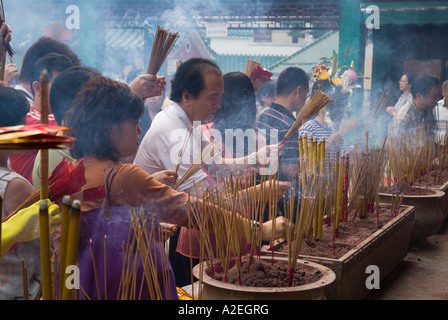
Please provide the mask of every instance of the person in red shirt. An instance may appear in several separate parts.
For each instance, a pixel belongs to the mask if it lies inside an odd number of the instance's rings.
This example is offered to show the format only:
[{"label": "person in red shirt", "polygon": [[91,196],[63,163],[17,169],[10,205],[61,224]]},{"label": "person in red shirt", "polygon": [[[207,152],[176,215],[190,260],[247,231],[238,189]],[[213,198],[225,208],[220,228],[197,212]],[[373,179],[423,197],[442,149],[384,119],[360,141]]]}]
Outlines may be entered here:
[{"label": "person in red shirt", "polygon": [[18,84],[14,88],[22,92],[30,103],[32,105],[34,97],[33,97],[31,85],[32,81],[32,74],[34,70],[34,66],[37,61],[49,53],[56,53],[65,55],[71,60],[73,64],[77,66],[81,65],[81,61],[75,52],[73,52],[69,46],[62,42],[49,37],[44,36],[35,41],[26,52],[23,58],[20,70],[20,74],[18,80]]},{"label": "person in red shirt", "polygon": [[[31,125],[41,123],[41,99],[40,82],[41,74],[44,69],[47,70],[48,80],[48,91],[50,91],[52,82],[57,75],[63,71],[68,69],[73,66],[73,62],[69,58],[64,55],[55,53],[51,53],[46,55],[37,61],[34,67],[30,81],[30,86],[34,99],[26,119],[26,125]],[[11,169],[25,177],[32,184],[32,175],[35,158],[39,150],[27,150],[26,152],[9,157]],[[48,100],[47,105],[49,106],[48,115],[48,125],[57,125]]]}]

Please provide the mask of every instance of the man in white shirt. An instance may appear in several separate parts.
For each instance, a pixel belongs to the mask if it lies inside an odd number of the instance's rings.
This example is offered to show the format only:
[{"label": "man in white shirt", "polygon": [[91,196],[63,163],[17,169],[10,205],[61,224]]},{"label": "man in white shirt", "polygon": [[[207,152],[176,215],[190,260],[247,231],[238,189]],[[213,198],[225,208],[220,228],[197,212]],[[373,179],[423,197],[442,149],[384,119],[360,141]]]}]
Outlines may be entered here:
[{"label": "man in white shirt", "polygon": [[[218,165],[229,170],[260,164],[274,163],[277,150],[276,146],[267,146],[246,157],[222,160],[220,153],[216,152],[215,157],[206,157],[205,146],[210,145],[210,139],[203,133],[201,125],[212,122],[220,106],[221,99],[224,93],[224,86],[221,72],[217,65],[207,59],[193,58],[183,63],[178,70],[172,84],[171,99],[174,103],[160,112],[154,118],[150,128],[144,137],[134,160],[134,164],[151,174],[164,170],[176,170],[180,180],[188,170],[190,174],[192,165],[197,163],[198,170],[179,185],[177,191],[189,191],[196,196],[201,197],[201,191],[208,186],[208,175],[205,168],[201,168],[201,164]],[[215,137],[214,142],[218,145],[219,138]],[[184,139],[188,140],[184,147]],[[187,134],[191,128],[191,134]],[[202,162],[196,162],[199,158]]]},{"label": "man in white shirt", "polygon": [[[163,170],[175,170],[178,165],[178,174],[180,179],[188,171],[192,164],[201,154],[203,144],[201,123],[207,123],[211,121],[219,108],[224,89],[221,71],[214,63],[203,59],[190,59],[182,64],[179,75],[173,80],[171,98],[175,103],[157,114],[152,123],[140,146],[134,161],[134,164],[151,174]],[[199,187],[202,183],[206,183],[207,174],[204,170],[199,170],[178,187],[178,191],[185,191],[194,186]],[[186,147],[179,162],[179,152],[182,152],[184,140],[191,127],[193,131],[189,141],[193,141],[192,145]]]},{"label": "man in white shirt", "polygon": [[[220,106],[221,99],[224,93],[224,84],[221,71],[218,66],[209,60],[198,58],[194,58],[186,61],[179,67],[172,82],[171,99],[173,104],[158,113],[155,117],[141,144],[134,160],[134,164],[151,174],[164,170],[176,170],[180,180],[191,169],[196,160],[200,159],[206,146],[211,145],[210,141],[203,132],[201,125],[212,122]],[[194,230],[188,231],[182,227],[170,239],[170,249],[169,258],[175,274],[177,286],[181,287],[191,282],[190,259],[189,254],[183,250],[189,244],[190,238],[189,231],[192,234],[194,248],[198,248],[198,241],[199,231]],[[209,164],[216,163],[214,159],[222,159],[220,151],[218,157],[212,159],[208,158],[198,163],[198,170],[181,184],[177,188],[177,190],[187,192],[197,197],[201,197],[202,190],[207,189],[212,178],[202,166],[202,163]],[[233,166],[249,165],[253,166],[265,162],[256,155],[266,156],[269,152],[269,161],[273,161],[270,155],[278,152],[276,148],[265,147],[246,157],[233,159],[229,162],[221,163],[223,167],[233,168]],[[199,262],[198,258],[192,253],[193,265]],[[183,142],[188,138],[185,149]],[[190,137],[187,133],[192,129]]]},{"label": "man in white shirt", "polygon": [[[211,122],[215,114],[220,107],[220,103],[224,90],[222,74],[218,67],[211,61],[196,58],[185,61],[178,69],[172,83],[171,99],[174,103],[156,115],[148,131],[144,137],[134,160],[134,164],[151,174],[163,170],[176,170],[180,180],[190,168],[195,160],[201,155],[202,145],[201,123]],[[175,235],[170,238],[169,247],[169,257],[176,279],[176,285],[181,287],[191,282],[190,258],[177,251],[178,245],[182,246],[183,240],[186,236],[187,231],[183,228],[179,228]],[[192,191],[208,187],[207,174],[202,168],[181,184],[177,189],[200,196]],[[180,162],[179,152],[183,151],[184,139],[189,138]],[[198,259],[193,259],[193,265],[198,263]],[[192,129],[190,138],[186,135]]]},{"label": "man in white shirt", "polygon": [[435,126],[436,142],[444,144],[445,135],[448,124],[448,104],[447,106],[448,98],[448,80],[445,80],[442,84],[442,92],[443,98],[439,101],[434,109]]}]

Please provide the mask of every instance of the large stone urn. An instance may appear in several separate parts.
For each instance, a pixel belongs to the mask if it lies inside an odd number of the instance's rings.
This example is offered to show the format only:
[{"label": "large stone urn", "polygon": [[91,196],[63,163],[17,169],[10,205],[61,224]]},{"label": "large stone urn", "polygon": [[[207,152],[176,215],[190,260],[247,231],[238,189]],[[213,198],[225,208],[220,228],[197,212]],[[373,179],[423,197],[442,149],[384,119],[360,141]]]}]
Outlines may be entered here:
[{"label": "large stone urn", "polygon": [[[206,300],[321,300],[326,299],[325,292],[325,287],[332,283],[336,277],[334,272],[330,269],[317,263],[298,259],[296,263],[306,265],[314,268],[316,272],[323,273],[318,281],[298,286],[284,287],[251,287],[232,284],[216,279],[208,275],[206,262],[202,262],[194,267],[193,272],[194,276],[199,279],[202,284],[202,292],[201,299]],[[288,260],[284,257],[274,257],[275,263],[280,262],[286,263]],[[271,257],[262,256],[258,258],[271,262],[273,258]]]},{"label": "large stone urn", "polygon": [[[445,219],[441,207],[442,200],[446,193],[438,189],[425,188],[421,187],[415,187],[416,190],[421,192],[415,192],[415,194],[403,194],[403,205],[413,206],[415,209],[415,220],[414,227],[412,231],[411,242],[411,246],[416,247],[424,247],[427,243],[427,238],[432,235],[433,235],[439,231]],[[386,203],[390,203],[393,195],[390,193],[379,192],[380,202]]]}]

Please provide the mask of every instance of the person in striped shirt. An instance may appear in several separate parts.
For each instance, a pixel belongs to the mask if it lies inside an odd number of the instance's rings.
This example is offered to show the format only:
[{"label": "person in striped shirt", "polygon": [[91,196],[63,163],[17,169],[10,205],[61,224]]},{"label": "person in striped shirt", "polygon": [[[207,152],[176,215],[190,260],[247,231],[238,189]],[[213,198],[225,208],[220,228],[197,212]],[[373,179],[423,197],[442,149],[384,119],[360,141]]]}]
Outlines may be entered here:
[{"label": "person in striped shirt", "polygon": [[[259,130],[266,130],[266,135],[267,145],[275,144],[282,140],[295,121],[294,112],[299,112],[304,106],[309,94],[309,77],[303,69],[296,67],[288,67],[280,73],[276,83],[276,96],[274,102],[258,118],[256,122],[256,128]],[[299,154],[298,141],[298,132],[295,132],[284,144],[281,153],[280,179],[286,181],[293,178],[298,169]]]}]

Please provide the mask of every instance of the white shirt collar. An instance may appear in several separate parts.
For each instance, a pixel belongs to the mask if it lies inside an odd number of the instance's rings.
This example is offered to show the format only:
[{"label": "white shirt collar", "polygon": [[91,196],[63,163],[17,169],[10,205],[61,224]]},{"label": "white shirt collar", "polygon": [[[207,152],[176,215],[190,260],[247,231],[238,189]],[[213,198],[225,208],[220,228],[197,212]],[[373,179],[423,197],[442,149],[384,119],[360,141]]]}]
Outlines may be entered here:
[{"label": "white shirt collar", "polygon": [[173,112],[184,124],[187,128],[191,127],[193,124],[189,117],[188,116],[185,111],[178,103],[175,102],[170,106],[165,109],[169,111],[169,112]]}]

